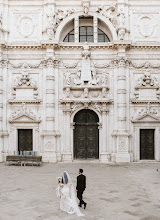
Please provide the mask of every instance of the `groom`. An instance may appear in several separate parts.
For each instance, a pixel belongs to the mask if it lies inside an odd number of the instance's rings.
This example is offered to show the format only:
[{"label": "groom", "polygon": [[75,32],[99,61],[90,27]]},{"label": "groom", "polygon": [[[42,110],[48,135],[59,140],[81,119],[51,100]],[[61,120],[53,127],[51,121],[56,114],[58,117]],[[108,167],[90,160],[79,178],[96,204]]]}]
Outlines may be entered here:
[{"label": "groom", "polygon": [[86,177],[87,176],[83,175],[83,169],[79,169],[79,175],[77,177],[77,184],[76,188],[77,192],[77,197],[80,201],[79,205],[81,208],[84,203],[84,210],[86,207],[87,203],[83,201],[83,197],[82,196],[84,191],[86,187]]}]

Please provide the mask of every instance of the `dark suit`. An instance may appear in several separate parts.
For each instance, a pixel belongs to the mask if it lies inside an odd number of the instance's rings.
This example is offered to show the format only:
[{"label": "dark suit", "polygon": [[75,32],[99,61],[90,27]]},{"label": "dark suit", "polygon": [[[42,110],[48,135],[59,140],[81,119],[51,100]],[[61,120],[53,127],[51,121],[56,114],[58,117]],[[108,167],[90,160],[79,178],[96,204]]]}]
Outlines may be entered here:
[{"label": "dark suit", "polygon": [[77,175],[77,184],[76,188],[77,192],[77,196],[80,201],[80,205],[79,203],[80,207],[82,204],[86,204],[83,200],[83,193],[86,187],[86,176],[82,174],[81,173],[78,177]]}]

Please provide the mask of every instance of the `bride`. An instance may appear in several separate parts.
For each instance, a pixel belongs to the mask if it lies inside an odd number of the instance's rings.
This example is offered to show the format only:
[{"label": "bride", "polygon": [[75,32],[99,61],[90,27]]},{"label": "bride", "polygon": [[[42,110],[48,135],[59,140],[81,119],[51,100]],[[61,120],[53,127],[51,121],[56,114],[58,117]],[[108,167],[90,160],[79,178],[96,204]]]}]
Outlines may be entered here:
[{"label": "bride", "polygon": [[79,216],[84,216],[79,209],[77,203],[75,194],[73,185],[71,179],[69,175],[65,170],[62,175],[62,178],[58,178],[59,184],[58,182],[57,192],[57,196],[60,197],[60,210],[61,210],[70,214],[76,213],[78,217]]}]

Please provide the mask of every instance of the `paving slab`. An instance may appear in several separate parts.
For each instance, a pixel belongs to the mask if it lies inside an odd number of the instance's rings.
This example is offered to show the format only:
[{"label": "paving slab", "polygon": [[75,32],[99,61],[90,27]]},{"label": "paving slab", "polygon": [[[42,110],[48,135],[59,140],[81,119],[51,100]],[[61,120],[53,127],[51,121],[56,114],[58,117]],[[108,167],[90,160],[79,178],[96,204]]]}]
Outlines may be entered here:
[{"label": "paving slab", "polygon": [[[83,161],[84,162],[63,163],[49,164],[45,163],[40,167],[36,167],[28,166],[24,167],[16,166],[10,166],[3,163],[0,164],[0,220],[73,220],[78,219],[101,220],[160,220],[160,169],[160,163],[147,163],[115,164],[88,163]],[[57,177],[60,176],[65,169],[71,176],[74,186],[76,186],[76,177],[79,168],[83,168],[87,179],[87,187],[84,195],[84,199],[87,203],[87,209],[81,211],[86,215],[83,217],[78,217],[74,214],[70,215],[59,210],[59,199],[56,197]]]}]

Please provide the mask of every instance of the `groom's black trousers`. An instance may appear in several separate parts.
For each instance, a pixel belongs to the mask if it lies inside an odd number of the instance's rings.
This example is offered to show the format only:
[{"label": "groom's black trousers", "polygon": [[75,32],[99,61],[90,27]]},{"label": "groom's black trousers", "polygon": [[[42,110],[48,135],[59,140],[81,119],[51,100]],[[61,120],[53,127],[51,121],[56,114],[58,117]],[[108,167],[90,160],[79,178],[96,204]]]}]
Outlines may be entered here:
[{"label": "groom's black trousers", "polygon": [[77,193],[77,197],[80,201],[80,205],[85,204],[85,202],[83,200],[83,192],[85,191],[82,191],[78,190]]}]

